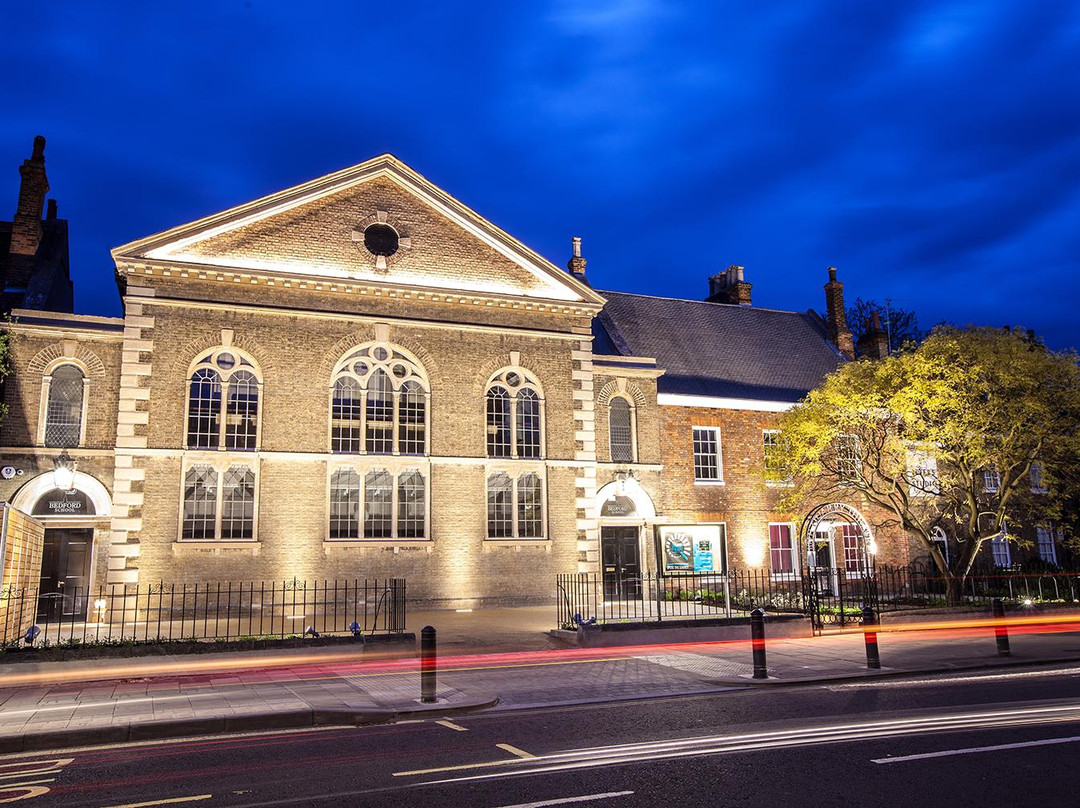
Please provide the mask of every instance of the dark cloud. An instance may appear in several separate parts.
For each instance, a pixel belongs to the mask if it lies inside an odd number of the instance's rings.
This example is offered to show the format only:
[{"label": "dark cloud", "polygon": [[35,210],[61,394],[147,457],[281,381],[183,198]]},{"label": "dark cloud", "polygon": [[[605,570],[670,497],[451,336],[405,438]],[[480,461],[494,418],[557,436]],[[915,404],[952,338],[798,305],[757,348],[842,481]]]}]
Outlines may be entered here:
[{"label": "dark cloud", "polygon": [[[36,132],[47,135],[50,181],[71,226],[78,302],[82,311],[119,312],[108,266],[110,247],[390,151],[561,265],[572,234],[582,234],[596,285],[677,296],[702,296],[707,275],[732,262],[745,264],[763,305],[797,309],[821,307],[825,265],[837,264],[852,296],[901,300],[925,322],[1024,322],[1058,346],[1080,343],[1071,301],[1077,300],[1080,140],[1080,11],[1072,2],[913,2],[897,4],[795,0],[673,3],[641,0],[395,5],[320,3],[301,15],[293,4],[221,0],[164,8],[156,4],[18,4],[5,11],[5,46],[0,52],[5,114],[0,119],[0,207],[14,208],[18,165]],[[1023,288],[1009,282],[1023,266]]]}]

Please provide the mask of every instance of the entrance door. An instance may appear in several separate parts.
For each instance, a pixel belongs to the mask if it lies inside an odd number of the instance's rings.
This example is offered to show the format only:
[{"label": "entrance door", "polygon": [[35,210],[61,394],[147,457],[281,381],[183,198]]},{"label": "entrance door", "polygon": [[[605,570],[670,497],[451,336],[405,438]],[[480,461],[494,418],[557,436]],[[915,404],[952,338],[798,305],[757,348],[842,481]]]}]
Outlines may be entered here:
[{"label": "entrance door", "polygon": [[38,621],[58,620],[64,617],[73,620],[85,620],[88,602],[93,533],[91,528],[66,529],[49,529],[45,530],[42,561],[42,572],[39,591]]},{"label": "entrance door", "polygon": [[808,538],[808,573],[813,576],[818,594],[831,597],[835,588],[835,581],[836,569],[831,527],[818,527]]},{"label": "entrance door", "polygon": [[602,527],[601,532],[601,541],[604,593],[605,600],[632,599],[640,599],[642,590],[638,527]]}]

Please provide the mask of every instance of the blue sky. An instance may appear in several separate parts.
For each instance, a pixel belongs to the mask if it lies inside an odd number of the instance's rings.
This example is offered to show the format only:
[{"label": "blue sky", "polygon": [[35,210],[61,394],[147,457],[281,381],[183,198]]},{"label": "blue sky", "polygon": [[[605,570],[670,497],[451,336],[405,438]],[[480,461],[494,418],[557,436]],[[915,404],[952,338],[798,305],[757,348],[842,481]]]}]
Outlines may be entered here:
[{"label": "blue sky", "polygon": [[1080,4],[1073,2],[790,2],[595,0],[591,2],[287,3],[194,0],[180,3],[20,3],[7,8],[0,38],[0,219],[14,213],[19,165],[39,132],[48,138],[47,168],[61,216],[70,220],[78,310],[119,314],[109,248],[390,151],[559,265],[566,263],[571,235],[583,235],[590,279],[596,287],[691,298],[705,296],[707,276],[734,262],[745,266],[757,306],[822,310],[826,266],[837,265],[848,296],[886,300],[916,311],[924,328],[940,321],[1033,327],[1055,348],[1080,344]]}]

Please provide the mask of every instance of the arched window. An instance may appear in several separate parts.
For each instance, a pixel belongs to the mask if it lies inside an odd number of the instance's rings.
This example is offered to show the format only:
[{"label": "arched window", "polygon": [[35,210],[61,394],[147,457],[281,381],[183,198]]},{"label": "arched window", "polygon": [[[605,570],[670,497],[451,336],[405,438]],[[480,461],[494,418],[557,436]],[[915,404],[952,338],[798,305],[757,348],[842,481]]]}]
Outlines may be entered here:
[{"label": "arched window", "polygon": [[330,505],[329,536],[331,540],[386,539],[423,539],[426,535],[426,482],[422,473],[414,469],[403,470],[396,478],[390,470],[380,468],[372,469],[363,475],[350,467],[334,469],[330,477]]},{"label": "arched window", "polygon": [[350,453],[424,455],[428,453],[426,429],[429,393],[425,373],[417,361],[403,350],[391,345],[372,343],[352,351],[337,364],[332,379],[330,444],[334,453]]},{"label": "arched window", "polygon": [[633,412],[630,404],[625,398],[616,397],[611,399],[609,406],[609,441],[611,461],[617,463],[629,463],[634,461],[634,441]]},{"label": "arched window", "polygon": [[[261,383],[254,362],[235,348],[218,348],[206,353],[194,363],[188,389],[187,446],[194,449],[222,449],[238,451],[256,450],[258,446],[260,393]],[[222,419],[222,404],[225,400],[225,417]]]},{"label": "arched window", "polygon": [[542,390],[537,380],[520,368],[507,368],[496,373],[488,383],[486,398],[487,453],[489,457],[503,457],[540,459],[543,455],[543,438],[544,434]]},{"label": "arched window", "polygon": [[527,539],[542,538],[544,534],[543,482],[536,472],[526,472],[513,479],[507,473],[499,471],[489,475],[487,483],[487,534],[489,539]]},{"label": "arched window", "polygon": [[63,364],[53,370],[47,381],[48,385],[44,439],[45,445],[49,447],[75,447],[81,444],[84,398],[84,373],[79,367],[69,364]]}]

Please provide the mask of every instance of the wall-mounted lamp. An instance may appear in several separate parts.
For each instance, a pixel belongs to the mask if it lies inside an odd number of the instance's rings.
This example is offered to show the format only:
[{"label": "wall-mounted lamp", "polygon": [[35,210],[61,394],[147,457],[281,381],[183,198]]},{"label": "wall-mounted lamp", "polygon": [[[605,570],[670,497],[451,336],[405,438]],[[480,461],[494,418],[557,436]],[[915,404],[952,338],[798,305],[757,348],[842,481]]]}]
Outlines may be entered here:
[{"label": "wall-mounted lamp", "polygon": [[617,496],[625,496],[628,485],[637,483],[632,470],[627,471],[616,471],[616,492]]},{"label": "wall-mounted lamp", "polygon": [[54,461],[53,478],[54,487],[64,492],[73,490],[74,486],[74,480],[77,462],[67,454],[65,449]]}]

